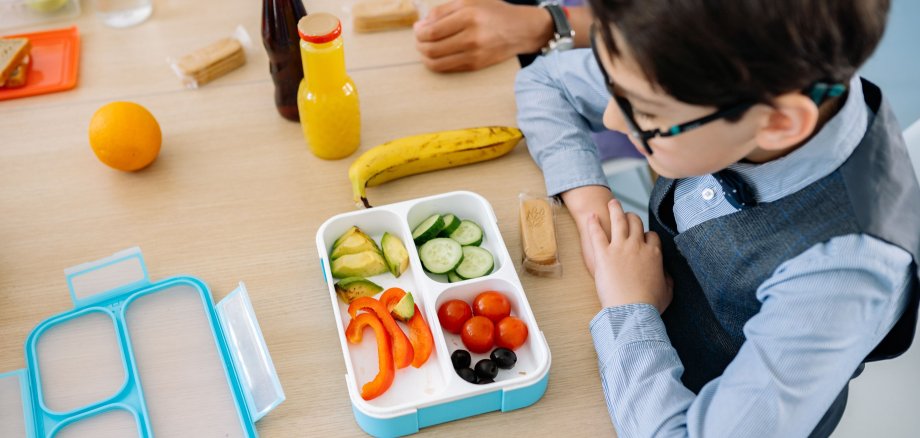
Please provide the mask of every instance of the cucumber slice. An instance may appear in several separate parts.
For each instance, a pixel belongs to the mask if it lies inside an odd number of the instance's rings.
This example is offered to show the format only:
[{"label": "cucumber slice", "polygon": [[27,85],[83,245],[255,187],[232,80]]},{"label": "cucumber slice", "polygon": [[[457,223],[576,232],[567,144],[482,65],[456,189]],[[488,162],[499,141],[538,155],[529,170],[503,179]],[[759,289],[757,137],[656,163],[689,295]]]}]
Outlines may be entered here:
[{"label": "cucumber slice", "polygon": [[463,259],[459,266],[456,266],[455,273],[463,279],[471,279],[485,276],[491,273],[494,266],[494,262],[492,254],[487,250],[479,247],[471,246],[462,246]]},{"label": "cucumber slice", "polygon": [[453,271],[447,273],[447,276],[449,283],[454,283],[459,282],[465,280],[462,278]]},{"label": "cucumber slice", "polygon": [[463,246],[479,246],[483,239],[483,232],[480,226],[473,222],[468,220],[463,220],[455,231],[451,232],[449,236],[451,239],[455,240]]},{"label": "cucumber slice", "polygon": [[439,234],[440,237],[447,237],[457,229],[461,225],[461,220],[452,214],[448,214],[443,216],[444,226],[443,230]]},{"label": "cucumber slice", "polygon": [[440,231],[444,228],[444,223],[443,219],[440,215],[436,214],[431,216],[430,216],[423,221],[413,230],[412,236],[416,245],[420,245],[436,237]]},{"label": "cucumber slice", "polygon": [[436,274],[444,274],[453,270],[459,265],[463,259],[463,251],[461,245],[457,242],[448,238],[435,238],[423,244],[419,250],[419,256],[425,269]]}]

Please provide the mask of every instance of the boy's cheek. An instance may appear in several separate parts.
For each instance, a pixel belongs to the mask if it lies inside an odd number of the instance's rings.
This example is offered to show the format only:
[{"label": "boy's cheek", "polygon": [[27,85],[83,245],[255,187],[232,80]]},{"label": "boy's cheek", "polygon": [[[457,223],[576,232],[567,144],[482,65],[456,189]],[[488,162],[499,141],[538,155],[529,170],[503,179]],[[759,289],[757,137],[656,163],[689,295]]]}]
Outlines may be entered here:
[{"label": "boy's cheek", "polygon": [[650,166],[658,175],[673,179],[695,177],[709,174],[719,171],[744,158],[747,153],[747,146],[740,144],[742,140],[726,135],[714,135],[715,131],[711,132],[704,127],[698,131],[694,131],[672,137],[651,139],[651,144],[654,154],[647,157]]},{"label": "boy's cheek", "polygon": [[691,149],[681,149],[671,150],[670,148],[660,147],[657,148],[653,145],[654,154],[647,157],[649,165],[656,174],[671,179],[675,179],[693,177],[707,174],[719,170],[718,165],[714,166],[711,160],[705,158],[706,153],[690,153]]},{"label": "boy's cheek", "polygon": [[669,167],[663,165],[657,158],[658,153],[654,155],[649,157],[648,158],[649,167],[654,171],[656,175],[667,178],[672,179],[676,179],[686,177],[680,173],[676,172]]}]

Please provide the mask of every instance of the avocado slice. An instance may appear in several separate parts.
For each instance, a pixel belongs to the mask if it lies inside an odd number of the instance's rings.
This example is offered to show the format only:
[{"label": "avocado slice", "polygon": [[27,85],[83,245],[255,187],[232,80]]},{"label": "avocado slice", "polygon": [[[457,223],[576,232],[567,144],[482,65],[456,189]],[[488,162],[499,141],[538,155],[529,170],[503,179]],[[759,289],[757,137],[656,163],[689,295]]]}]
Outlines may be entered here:
[{"label": "avocado slice", "polygon": [[376,251],[371,250],[353,254],[344,255],[331,261],[331,270],[333,277],[337,278],[358,277],[369,277],[387,272],[387,265],[382,255]]},{"label": "avocado slice", "polygon": [[383,290],[382,287],[366,279],[359,277],[349,277],[341,280],[335,284],[335,290],[339,298],[347,304],[351,304],[351,302],[360,297],[372,297]]},{"label": "avocado slice", "polygon": [[396,304],[391,311],[392,316],[399,321],[406,322],[414,316],[415,312],[415,306],[414,299],[410,291],[406,293]]},{"label": "avocado slice", "polygon": [[389,233],[384,233],[380,243],[383,250],[383,254],[389,270],[395,277],[398,277],[409,268],[409,256],[406,248],[402,241],[397,237]]},{"label": "avocado slice", "polygon": [[363,232],[356,226],[353,226],[348,230],[334,242],[330,256],[330,259],[334,260],[344,255],[360,253],[366,251],[381,251],[373,239]]}]

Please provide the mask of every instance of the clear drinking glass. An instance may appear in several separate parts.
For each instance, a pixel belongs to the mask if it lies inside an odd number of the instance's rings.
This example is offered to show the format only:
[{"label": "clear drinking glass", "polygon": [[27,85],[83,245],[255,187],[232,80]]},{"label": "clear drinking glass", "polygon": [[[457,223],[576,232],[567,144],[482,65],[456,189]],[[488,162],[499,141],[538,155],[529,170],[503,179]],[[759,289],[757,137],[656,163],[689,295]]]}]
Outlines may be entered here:
[{"label": "clear drinking glass", "polygon": [[112,27],[119,28],[134,26],[146,20],[152,14],[153,8],[153,0],[95,0],[95,7],[96,13],[105,24]]}]

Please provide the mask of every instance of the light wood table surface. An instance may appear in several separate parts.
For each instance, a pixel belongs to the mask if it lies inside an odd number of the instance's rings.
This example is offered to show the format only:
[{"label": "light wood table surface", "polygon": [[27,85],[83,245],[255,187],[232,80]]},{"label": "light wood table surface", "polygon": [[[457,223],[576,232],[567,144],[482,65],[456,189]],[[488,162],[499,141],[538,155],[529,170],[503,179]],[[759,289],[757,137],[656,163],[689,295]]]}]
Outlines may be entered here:
[{"label": "light wood table surface", "polygon": [[[154,16],[136,28],[108,29],[93,15],[91,2],[83,1],[84,13],[74,22],[49,23],[41,29],[78,25],[83,40],[78,88],[65,92],[0,103],[0,372],[23,368],[26,336],[40,321],[72,308],[62,269],[136,245],[142,248],[153,281],[182,273],[197,276],[209,285],[216,302],[244,280],[288,399],[257,424],[260,436],[359,436],[363,433],[354,421],[344,379],[345,369],[328,293],[322,277],[314,241],[317,228],[330,216],[355,209],[346,173],[351,160],[321,161],[309,153],[298,124],[285,121],[274,110],[272,84],[259,34],[261,2],[250,0],[201,1],[155,0]],[[601,389],[587,324],[599,308],[592,281],[581,262],[576,230],[567,212],[556,218],[564,276],[560,280],[530,277],[521,270],[517,196],[520,191],[543,192],[542,176],[522,143],[508,156],[490,162],[415,176],[369,189],[370,201],[379,205],[455,190],[470,190],[484,195],[493,205],[503,235],[553,357],[548,390],[536,405],[509,413],[494,412],[425,429],[423,433],[446,436],[613,436]],[[393,138],[425,132],[485,125],[515,125],[513,82],[518,67],[515,60],[472,74],[436,75],[421,66],[410,30],[355,36],[344,19],[347,66],[361,94],[362,151]],[[157,117],[163,132],[163,148],[157,161],[150,168],[131,174],[111,170],[95,159],[87,140],[89,119],[99,106],[118,99],[142,103]],[[241,23],[256,42],[244,67],[198,90],[184,90],[165,62],[167,56],[177,56],[230,33]],[[308,12],[331,11],[344,18],[348,1],[305,1]]]}]

